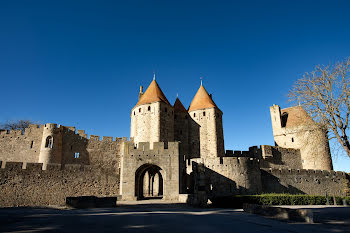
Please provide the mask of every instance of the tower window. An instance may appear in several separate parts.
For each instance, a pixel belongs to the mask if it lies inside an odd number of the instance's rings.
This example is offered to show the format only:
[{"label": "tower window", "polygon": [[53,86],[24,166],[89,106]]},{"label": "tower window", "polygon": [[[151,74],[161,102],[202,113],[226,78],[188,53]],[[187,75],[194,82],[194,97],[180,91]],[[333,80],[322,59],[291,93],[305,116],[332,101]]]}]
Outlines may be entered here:
[{"label": "tower window", "polygon": [[135,116],[135,111],[133,113]]},{"label": "tower window", "polygon": [[149,105],[148,107],[148,111],[151,111],[151,107]]},{"label": "tower window", "polygon": [[294,138],[291,138],[291,141],[294,142]]},{"label": "tower window", "polygon": [[288,112],[287,114],[286,112],[282,114],[281,119],[281,127],[286,127],[287,122],[288,118]]},{"label": "tower window", "polygon": [[141,108],[139,108],[139,112],[141,112]]},{"label": "tower window", "polygon": [[196,117],[196,113],[195,112],[193,116]]},{"label": "tower window", "polygon": [[79,152],[75,152],[75,154],[74,158],[79,158]]},{"label": "tower window", "polygon": [[48,136],[46,139],[45,148],[49,148],[52,149],[53,143],[53,137],[52,136]]},{"label": "tower window", "polygon": [[204,110],[203,115],[204,116],[206,116],[206,112]]},{"label": "tower window", "polygon": [[33,148],[33,145],[34,141],[31,141],[30,149],[31,148]]},{"label": "tower window", "polygon": [[167,108],[165,108],[165,112],[167,112]]}]

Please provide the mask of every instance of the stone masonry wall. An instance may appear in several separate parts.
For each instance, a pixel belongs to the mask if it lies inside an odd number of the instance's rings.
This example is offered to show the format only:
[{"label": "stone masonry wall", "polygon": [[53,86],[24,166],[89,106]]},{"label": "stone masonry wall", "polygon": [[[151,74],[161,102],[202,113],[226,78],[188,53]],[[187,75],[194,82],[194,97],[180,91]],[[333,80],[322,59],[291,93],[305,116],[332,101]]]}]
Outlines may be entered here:
[{"label": "stone masonry wall", "polygon": [[[160,137],[159,141],[162,142],[173,142],[174,140],[174,111],[173,107],[169,105],[162,102],[160,102]],[[152,129],[154,128],[152,127],[151,127]]]},{"label": "stone masonry wall", "polygon": [[146,104],[134,107],[131,112],[131,130],[130,137],[133,137],[136,144],[139,142],[143,142],[147,141],[152,142],[158,142],[160,139],[160,111],[161,109],[160,102],[154,102],[156,103]]},{"label": "stone masonry wall", "polygon": [[48,164],[46,170],[42,170],[42,164],[36,163],[30,163],[8,162],[2,163],[2,167],[0,170],[0,206],[4,207],[19,206],[36,206],[59,205],[64,205],[66,196],[117,196],[119,192],[119,175],[117,170],[103,170],[93,166],[75,165],[65,165],[62,169],[60,164]]},{"label": "stone masonry wall", "polygon": [[167,148],[165,148],[164,142],[153,143],[153,149],[150,149],[150,142],[139,142],[138,147],[134,149],[134,144],[131,142],[124,142],[122,146],[121,171],[121,193],[123,200],[136,200],[135,188],[137,185],[135,179],[138,169],[145,165],[154,165],[160,168],[160,172],[163,179],[163,198],[169,200],[178,200],[179,190],[179,142],[169,142]]},{"label": "stone masonry wall", "polygon": [[350,179],[349,175],[343,172],[339,172],[323,170],[307,170],[303,169],[299,170],[291,169],[274,169],[261,169],[262,189],[264,193],[287,193],[298,194],[321,195],[329,195],[344,196],[349,189]]},{"label": "stone masonry wall", "polygon": [[[205,174],[209,188],[209,196],[214,197],[231,195],[238,194],[255,194],[260,193],[262,189],[261,184],[259,164],[259,160],[254,158],[244,157],[221,157],[223,158],[201,159],[196,159],[192,160],[192,166],[199,164],[203,164],[205,168]],[[189,168],[189,174],[192,168]]]},{"label": "stone masonry wall", "polygon": [[222,124],[222,113],[215,108],[210,108],[206,109],[203,109],[192,111],[191,110],[190,115],[193,121],[192,126],[194,128],[196,122],[199,127],[199,138],[194,137],[198,135],[192,134],[190,139],[190,143],[194,145],[199,144],[200,150],[200,157],[215,158],[220,156],[224,156],[225,153],[224,148],[224,142]]},{"label": "stone masonry wall", "polygon": [[179,142],[179,158],[180,188],[180,193],[186,193],[185,179],[186,175],[186,159],[190,158],[189,134],[189,116],[187,112],[179,112],[175,111],[174,114],[174,139]]},{"label": "stone masonry wall", "polygon": [[[103,136],[101,141],[100,136],[91,135],[89,139],[84,130],[78,130],[76,134],[76,127],[58,126],[55,124],[47,124],[43,125],[30,125],[24,132],[16,130],[10,131],[0,131],[0,161],[25,162],[37,163],[40,159],[40,156],[47,154],[48,157],[53,157],[47,162],[51,163],[72,164],[82,164],[114,169],[120,169],[120,146],[122,141],[127,141],[127,138],[116,138]],[[53,144],[52,148],[45,148],[45,143],[47,135],[43,132],[49,127],[51,127],[53,132],[49,135],[53,137]],[[79,153],[79,155],[75,157],[75,153]]]},{"label": "stone masonry wall", "polygon": [[5,161],[13,161],[34,162],[38,162],[39,158],[41,144],[42,142],[43,126],[35,125],[31,125],[25,129],[24,133],[20,130],[0,131],[0,160]]},{"label": "stone masonry wall", "polygon": [[[126,138],[116,138],[103,136],[101,141],[100,136],[90,135],[89,140],[83,130],[78,130],[77,135],[74,129],[63,131],[63,153],[62,164],[86,164],[93,165],[99,167],[120,169],[120,146],[122,141],[126,141]],[[77,152],[79,153],[79,157],[75,159],[75,154]]]},{"label": "stone masonry wall", "polygon": [[289,148],[285,148],[274,146],[262,145],[261,148],[262,154],[262,158],[260,161],[260,167],[263,168],[282,168],[297,169],[301,169],[302,167],[302,162],[300,152],[300,150],[296,149]]},{"label": "stone masonry wall", "polygon": [[292,127],[282,127],[281,118],[281,108],[277,105],[273,105],[275,106],[270,107],[271,119],[273,131],[274,138],[276,145],[286,148],[300,149],[301,153],[302,167],[305,169],[310,169],[331,170],[333,169],[328,139],[326,131],[322,129],[315,123],[311,119],[311,123],[306,121],[300,117],[298,118],[301,123]]}]

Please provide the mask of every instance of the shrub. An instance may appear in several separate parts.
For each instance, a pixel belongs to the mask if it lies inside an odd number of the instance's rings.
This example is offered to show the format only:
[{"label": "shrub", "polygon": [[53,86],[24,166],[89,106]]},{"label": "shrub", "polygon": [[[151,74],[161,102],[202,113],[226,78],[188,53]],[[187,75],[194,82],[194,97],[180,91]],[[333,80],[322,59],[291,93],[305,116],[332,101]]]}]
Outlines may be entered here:
[{"label": "shrub", "polygon": [[[243,203],[255,204],[262,205],[327,205],[327,200],[325,196],[307,195],[278,194],[262,194],[260,195],[239,195],[220,197],[211,199],[213,206],[222,207],[238,208],[242,208]],[[335,197],[337,205],[342,205],[344,197]],[[330,206],[334,204],[333,197],[328,197],[329,202]],[[350,204],[350,197],[345,197],[348,204]]]}]

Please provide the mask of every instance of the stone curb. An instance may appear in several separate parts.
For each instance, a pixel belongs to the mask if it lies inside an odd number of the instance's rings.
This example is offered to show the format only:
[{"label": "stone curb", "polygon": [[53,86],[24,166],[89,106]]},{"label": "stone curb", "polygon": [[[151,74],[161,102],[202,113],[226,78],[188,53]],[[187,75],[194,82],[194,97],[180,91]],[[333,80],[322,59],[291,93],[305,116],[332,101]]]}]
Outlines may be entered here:
[{"label": "stone curb", "polygon": [[243,210],[248,213],[260,215],[273,218],[280,220],[284,220],[298,222],[314,223],[314,218],[312,210],[304,209],[293,209],[277,207],[268,206],[262,205],[250,204],[244,203],[243,206]]}]

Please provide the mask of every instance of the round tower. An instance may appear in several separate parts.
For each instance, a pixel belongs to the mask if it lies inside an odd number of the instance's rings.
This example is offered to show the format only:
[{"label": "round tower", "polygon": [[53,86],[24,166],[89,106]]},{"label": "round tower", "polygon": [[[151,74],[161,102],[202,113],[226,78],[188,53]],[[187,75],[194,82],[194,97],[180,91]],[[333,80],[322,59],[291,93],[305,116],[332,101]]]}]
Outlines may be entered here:
[{"label": "round tower", "polygon": [[282,109],[277,105],[273,105],[270,109],[274,140],[276,145],[285,148],[290,148],[299,149],[300,151],[302,167],[304,169],[310,169],[331,170],[333,169],[327,133],[327,131],[319,126],[308,114],[301,106],[296,106],[288,108]]},{"label": "round tower", "polygon": [[150,142],[151,146],[153,142],[163,142],[174,141],[174,110],[165,96],[157,83],[154,79],[151,83],[143,95],[142,88],[140,89],[139,100],[135,107],[131,110],[131,131],[130,136],[134,138],[134,142],[136,145],[140,142]]},{"label": "round tower", "polygon": [[57,128],[57,124],[45,124],[44,127],[43,131],[41,147],[39,157],[39,163],[47,164],[50,163],[61,163],[62,157],[62,137],[61,132],[59,128]]},{"label": "round tower", "polygon": [[201,85],[191,103],[188,111],[191,118],[190,127],[190,146],[193,150],[192,149],[191,153],[194,157],[198,157],[198,155],[203,158],[206,157],[211,158],[216,157],[220,157],[225,155],[224,144],[223,129],[222,118],[223,113],[216,105],[212,99],[212,96],[208,94],[206,90],[203,85]]}]

